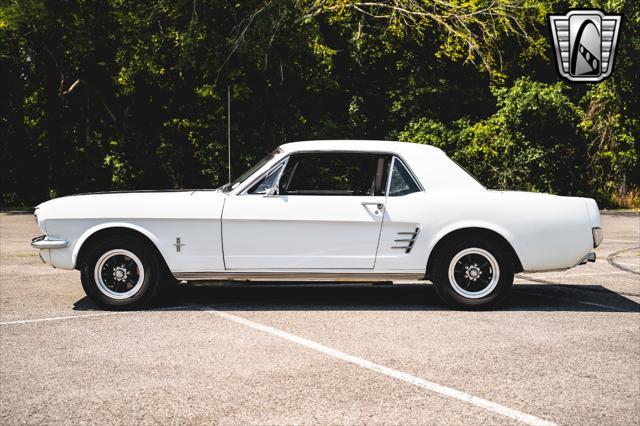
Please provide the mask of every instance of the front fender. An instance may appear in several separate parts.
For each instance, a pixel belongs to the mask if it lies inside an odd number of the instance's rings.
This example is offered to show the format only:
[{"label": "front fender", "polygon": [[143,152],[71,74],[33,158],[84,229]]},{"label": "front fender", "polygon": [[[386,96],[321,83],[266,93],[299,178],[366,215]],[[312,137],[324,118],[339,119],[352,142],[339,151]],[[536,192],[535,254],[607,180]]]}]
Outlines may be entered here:
[{"label": "front fender", "polygon": [[86,240],[99,231],[110,228],[127,228],[139,232],[145,236],[154,244],[157,249],[159,249],[159,238],[152,232],[145,228],[135,224],[124,222],[108,222],[95,225],[88,229],[78,238],[73,246],[71,261],[74,269],[77,265],[76,264],[80,251]]}]

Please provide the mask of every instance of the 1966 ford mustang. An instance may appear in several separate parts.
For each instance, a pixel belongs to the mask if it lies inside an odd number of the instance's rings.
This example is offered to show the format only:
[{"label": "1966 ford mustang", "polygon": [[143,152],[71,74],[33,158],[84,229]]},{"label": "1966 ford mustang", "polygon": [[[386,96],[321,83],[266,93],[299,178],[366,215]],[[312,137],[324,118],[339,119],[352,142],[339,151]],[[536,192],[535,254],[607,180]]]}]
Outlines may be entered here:
[{"label": "1966 ford mustang", "polygon": [[44,235],[32,239],[32,246],[39,249],[42,260],[56,268],[80,270],[82,285],[88,296],[105,309],[139,308],[151,300],[162,282],[180,280],[328,280],[371,281],[409,279],[431,279],[440,297],[452,307],[471,307],[495,303],[505,297],[517,272],[565,269],[596,259],[592,251],[603,239],[599,209],[593,199],[532,193],[487,190],[439,149],[429,146],[397,142],[338,140],[288,143],[279,147],[236,180],[216,190],[151,191],[85,194],[54,199],[37,206],[35,216]]}]

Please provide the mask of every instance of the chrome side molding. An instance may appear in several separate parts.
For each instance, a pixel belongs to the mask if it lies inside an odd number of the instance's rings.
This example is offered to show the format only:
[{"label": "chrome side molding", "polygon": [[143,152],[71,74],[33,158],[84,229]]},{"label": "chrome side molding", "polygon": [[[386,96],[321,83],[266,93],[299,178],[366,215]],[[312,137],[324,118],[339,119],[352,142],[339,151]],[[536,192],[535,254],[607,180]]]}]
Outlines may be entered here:
[{"label": "chrome side molding", "polygon": [[387,280],[422,280],[425,276],[425,272],[410,272],[388,273],[364,272],[328,272],[306,271],[221,271],[219,272],[172,272],[175,278],[179,280],[189,281],[252,280],[280,280],[284,281],[291,280],[317,280],[349,282],[365,282]]}]

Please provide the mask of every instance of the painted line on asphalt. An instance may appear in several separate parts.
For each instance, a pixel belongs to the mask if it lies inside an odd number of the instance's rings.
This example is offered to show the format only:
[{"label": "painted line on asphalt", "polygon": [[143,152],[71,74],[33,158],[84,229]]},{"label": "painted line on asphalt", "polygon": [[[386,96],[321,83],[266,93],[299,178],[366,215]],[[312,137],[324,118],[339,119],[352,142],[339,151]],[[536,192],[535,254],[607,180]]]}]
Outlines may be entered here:
[{"label": "painted line on asphalt", "polygon": [[63,316],[57,317],[41,318],[22,320],[6,321],[0,322],[0,325],[6,325],[23,324],[54,321],[59,321],[63,320],[83,318],[90,317],[95,317],[112,315],[123,314],[128,312],[101,312],[103,313],[89,314],[83,315]]},{"label": "painted line on asphalt", "polygon": [[601,243],[603,244],[611,242],[620,243],[632,243],[637,244],[638,242],[638,240],[632,241],[634,240],[618,240],[606,239]]},{"label": "painted line on asphalt", "polygon": [[128,311],[106,312],[101,312],[93,314],[87,314],[64,316],[40,318],[19,320],[4,321],[0,322],[0,326],[7,325],[12,325],[45,322],[58,321],[91,317],[97,317],[114,315],[118,315],[148,312],[155,312],[174,311],[186,309],[193,309],[193,306],[179,306],[181,307],[155,309],[144,311]]},{"label": "painted line on asphalt", "polygon": [[312,349],[337,359],[351,363],[396,379],[404,381],[432,392],[468,403],[492,412],[530,425],[554,425],[556,424],[545,420],[473,395],[408,374],[340,351],[313,341],[276,328],[252,321],[241,317],[214,309],[207,309],[206,312],[254,329],[282,338],[307,348]]}]

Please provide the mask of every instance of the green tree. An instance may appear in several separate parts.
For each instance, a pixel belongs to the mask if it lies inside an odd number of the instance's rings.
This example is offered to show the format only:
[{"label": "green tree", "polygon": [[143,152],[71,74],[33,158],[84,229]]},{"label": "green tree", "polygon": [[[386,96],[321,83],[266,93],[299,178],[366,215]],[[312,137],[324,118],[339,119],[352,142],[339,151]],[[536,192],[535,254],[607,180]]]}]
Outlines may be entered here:
[{"label": "green tree", "polygon": [[232,171],[234,176],[277,145],[293,140],[332,138],[402,139],[441,146],[491,186],[590,195],[612,204],[638,185],[638,75],[640,15],[637,2],[618,0],[587,5],[625,13],[615,74],[605,83],[590,85],[558,83],[545,14],[586,4],[551,3],[534,0],[413,1],[367,2],[340,0],[225,1],[217,0],[134,1],[112,0],[7,0],[0,5],[0,54],[3,94],[0,98],[1,182],[0,195],[3,205],[34,204],[52,196],[95,190],[212,187],[226,182],[227,86],[232,92]]}]

